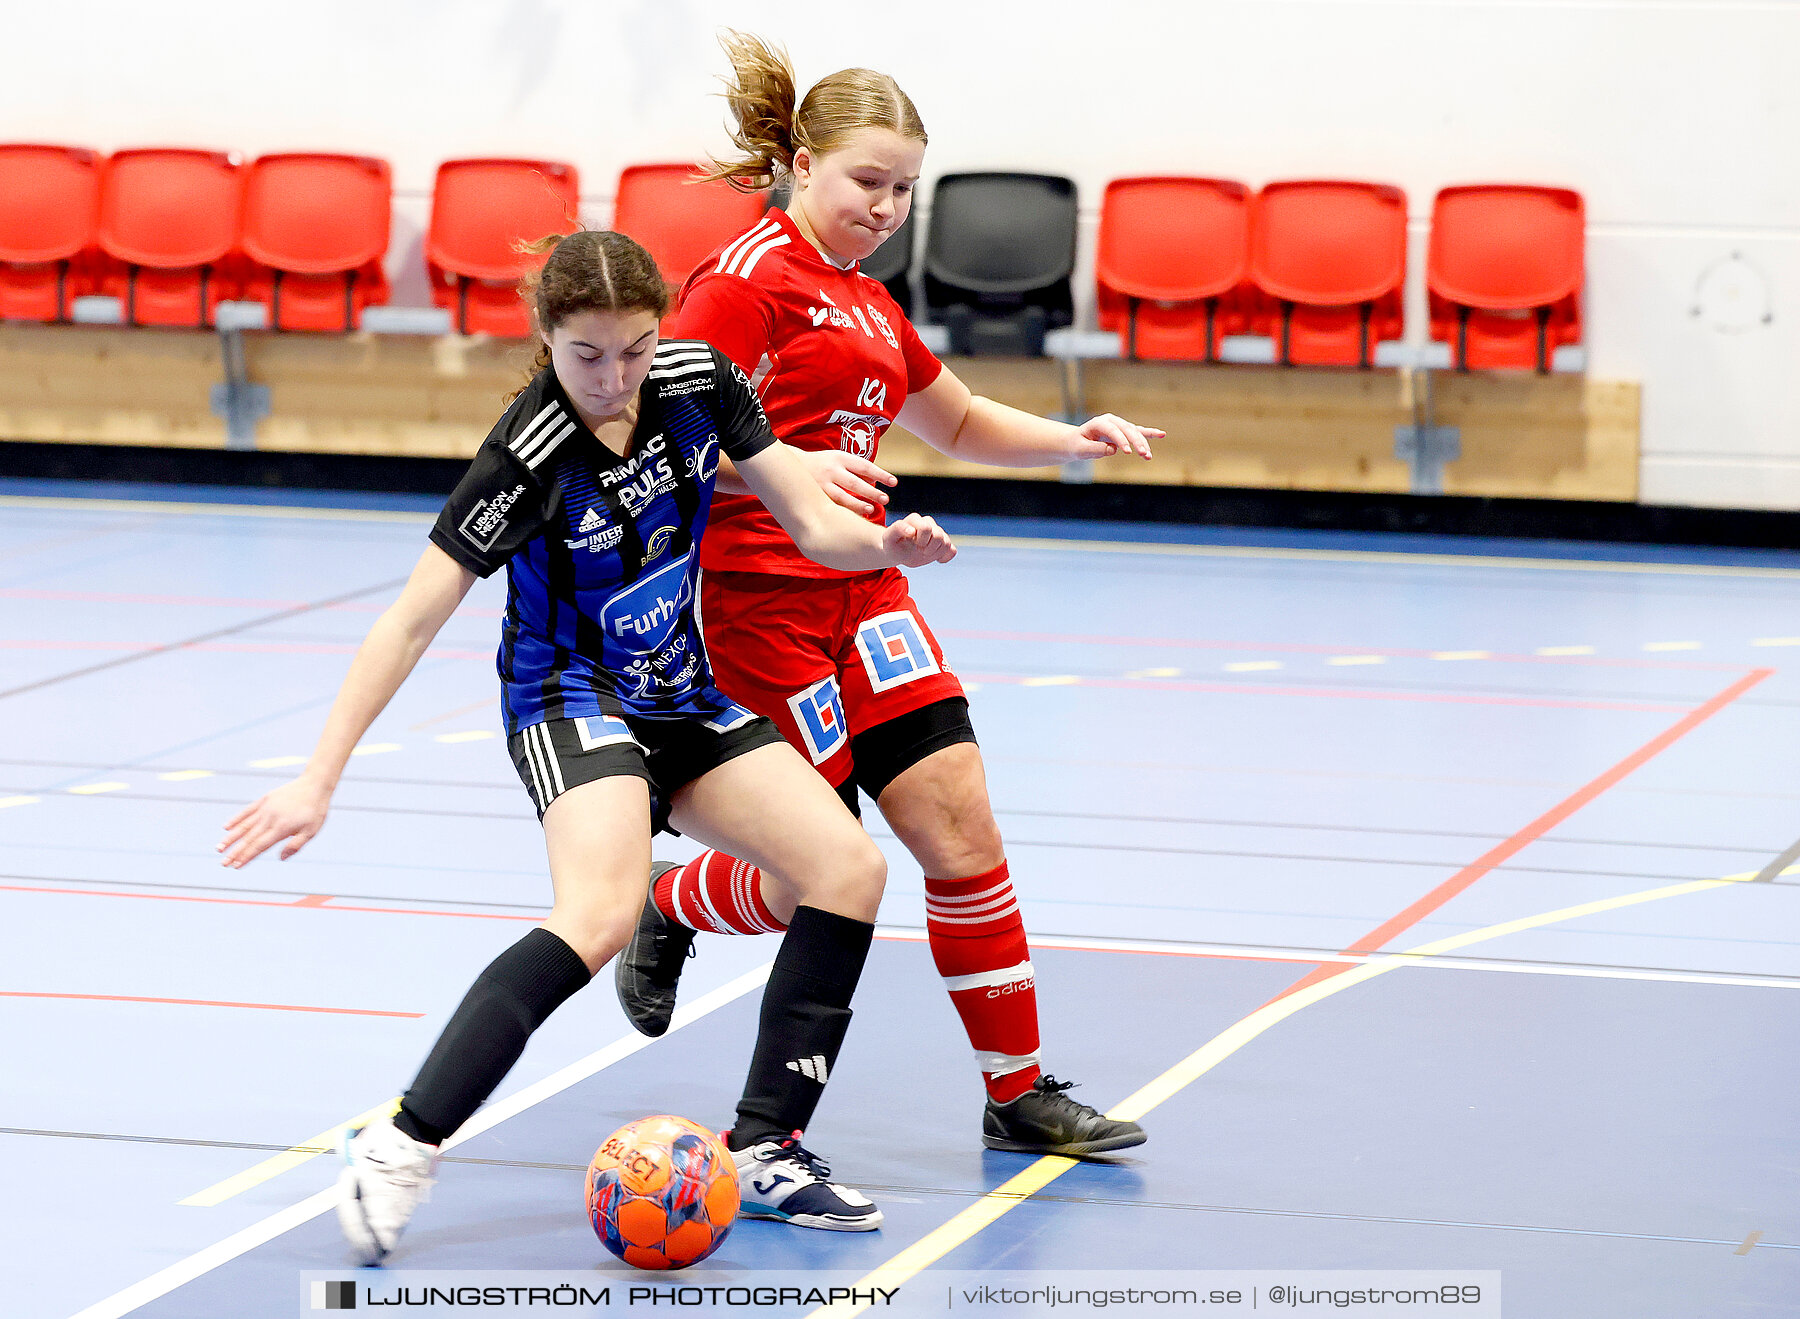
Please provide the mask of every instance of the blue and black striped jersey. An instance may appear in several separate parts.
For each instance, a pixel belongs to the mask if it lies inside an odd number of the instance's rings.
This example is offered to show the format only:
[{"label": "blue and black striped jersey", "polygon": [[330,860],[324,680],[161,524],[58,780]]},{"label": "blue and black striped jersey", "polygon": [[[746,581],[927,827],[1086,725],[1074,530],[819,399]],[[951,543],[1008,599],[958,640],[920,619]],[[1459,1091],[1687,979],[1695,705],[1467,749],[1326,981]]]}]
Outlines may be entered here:
[{"label": "blue and black striped jersey", "polygon": [[628,456],[616,456],[583,424],[551,368],[541,371],[498,420],[430,532],[432,542],[469,570],[484,577],[506,565],[510,588],[498,659],[508,735],[549,719],[628,714],[641,718],[749,718],[715,688],[695,615],[699,558],[720,452],[736,461],[753,456],[775,440],[753,390],[736,365],[701,340],[662,342],[640,393],[640,411]]}]

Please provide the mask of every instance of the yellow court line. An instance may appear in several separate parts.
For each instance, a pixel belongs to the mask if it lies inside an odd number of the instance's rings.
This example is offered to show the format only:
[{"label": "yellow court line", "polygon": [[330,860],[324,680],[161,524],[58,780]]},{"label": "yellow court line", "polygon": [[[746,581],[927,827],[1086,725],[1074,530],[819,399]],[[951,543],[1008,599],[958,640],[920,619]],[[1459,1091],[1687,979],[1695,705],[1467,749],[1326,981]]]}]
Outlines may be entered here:
[{"label": "yellow court line", "polygon": [[[1787,579],[1800,577],[1800,569],[1601,560],[1551,559],[1503,556],[1425,554],[1396,551],[1320,550],[1274,547],[1184,545],[1166,543],[968,535],[955,537],[960,545],[1016,549],[1042,549],[1074,552],[1379,564],[1388,563],[1471,568],[1519,568],[1552,571],[1598,571],[1628,573]],[[424,524],[435,522],[436,514],[382,510],[281,505],[219,504],[148,500],[94,499],[41,496],[0,496],[0,507],[272,517]]]},{"label": "yellow court line", "polygon": [[[632,1033],[483,1108],[442,1145],[445,1153],[496,1125],[656,1042],[654,1038]],[[177,1203],[192,1206],[213,1206],[336,1148],[343,1132],[398,1111],[401,1100],[397,1097],[326,1131]],[[754,968],[678,1008],[668,1029],[671,1034],[764,985],[774,963],[768,962]]]},{"label": "yellow court line", "polygon": [[[1692,881],[1580,904],[1477,929],[1366,962],[1257,1009],[1112,1108],[1106,1116],[1119,1120],[1138,1120],[1269,1029],[1308,1006],[1385,973],[1458,948],[1526,930],[1607,911],[1753,880],[1755,871],[1709,880]],[[1051,1183],[1081,1161],[1062,1156],[1045,1156],[859,1280],[855,1289],[897,1288]],[[861,1313],[868,1306],[838,1302],[813,1311],[808,1319],[827,1315],[842,1319]]]},{"label": "yellow court line", "polygon": [[282,1174],[336,1148],[345,1132],[399,1111],[400,1098],[396,1097],[327,1130],[300,1144],[177,1202],[181,1206],[212,1207],[260,1183]]}]

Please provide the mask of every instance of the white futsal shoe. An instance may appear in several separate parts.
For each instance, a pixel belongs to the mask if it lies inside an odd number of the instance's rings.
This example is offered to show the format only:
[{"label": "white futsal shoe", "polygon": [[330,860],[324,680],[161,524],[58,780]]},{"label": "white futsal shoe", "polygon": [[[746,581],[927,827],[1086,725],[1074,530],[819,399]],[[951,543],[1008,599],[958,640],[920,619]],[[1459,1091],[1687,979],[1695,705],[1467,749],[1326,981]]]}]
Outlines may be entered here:
[{"label": "white futsal shoe", "polygon": [[830,1167],[799,1144],[800,1132],[785,1138],[766,1141],[732,1153],[737,1168],[741,1198],[740,1217],[788,1222],[800,1226],[839,1231],[868,1231],[880,1228],[884,1215],[867,1197],[855,1190],[829,1181]]},{"label": "white futsal shoe", "polygon": [[361,1266],[379,1265],[392,1250],[419,1203],[428,1198],[437,1160],[438,1148],[416,1140],[397,1129],[391,1117],[383,1117],[347,1135],[343,1148],[346,1165],[339,1177],[338,1215],[341,1228]]}]

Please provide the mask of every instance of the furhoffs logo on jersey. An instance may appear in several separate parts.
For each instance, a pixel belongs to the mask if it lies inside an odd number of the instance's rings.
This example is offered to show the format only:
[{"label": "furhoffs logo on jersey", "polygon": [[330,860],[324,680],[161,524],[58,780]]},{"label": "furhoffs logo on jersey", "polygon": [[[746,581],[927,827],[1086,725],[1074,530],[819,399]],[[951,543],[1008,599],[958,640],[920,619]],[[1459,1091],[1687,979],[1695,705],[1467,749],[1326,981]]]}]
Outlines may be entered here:
[{"label": "furhoffs logo on jersey", "polygon": [[601,619],[608,637],[620,642],[630,651],[646,655],[654,654],[667,644],[694,600],[694,583],[686,571],[691,557],[691,550],[660,570],[632,584],[608,600],[601,610]]},{"label": "furhoffs logo on jersey", "polygon": [[478,501],[465,517],[459,527],[460,533],[479,550],[485,552],[491,548],[506,525],[508,513],[527,488],[521,483],[510,491],[497,494],[488,499]]}]

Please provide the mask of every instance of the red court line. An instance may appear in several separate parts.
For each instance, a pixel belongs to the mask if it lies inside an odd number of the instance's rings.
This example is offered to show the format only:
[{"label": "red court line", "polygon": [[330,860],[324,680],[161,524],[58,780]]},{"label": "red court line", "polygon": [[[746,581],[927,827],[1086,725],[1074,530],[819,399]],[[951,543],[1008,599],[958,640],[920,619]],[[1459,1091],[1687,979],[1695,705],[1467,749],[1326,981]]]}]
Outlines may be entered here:
[{"label": "red court line", "polygon": [[0,997],[9,998],[114,1002],[216,1007],[340,1015],[353,1015],[392,1018],[417,1019],[423,1017],[422,1013],[298,1005],[156,997],[13,991],[0,991]]},{"label": "red court line", "polygon": [[[1216,950],[1192,950],[1161,948],[1146,948],[1117,945],[1097,946],[1092,943],[1075,944],[1033,936],[1028,939],[1032,950],[1050,949],[1054,950],[1147,956],[1250,961],[1306,965],[1310,966],[1319,961],[1317,957],[1298,954],[1279,955],[1224,952]],[[921,932],[889,932],[874,935],[877,941],[929,943],[928,935]]]},{"label": "red court line", "polygon": [[[1766,668],[1751,671],[1501,843],[1400,912],[1341,951],[1348,956],[1375,952],[1587,805],[1774,673]],[[1347,964],[1321,965],[1270,999],[1272,1003],[1312,985],[1345,972]]]},{"label": "red court line", "polygon": [[[954,629],[937,629],[938,636],[955,639],[1015,641],[1037,644],[1075,644],[1305,654],[1367,654],[1401,658],[1429,658],[1446,648],[1413,649],[1296,643],[1274,643],[1253,641],[1047,633]],[[1493,651],[1484,658],[1489,661],[1560,665],[1720,671],[1737,669],[1742,666],[1726,662],[1663,660],[1629,657],[1520,655]]]},{"label": "red court line", "polygon": [[[338,912],[439,916],[508,921],[541,921],[548,911],[535,915],[503,913],[467,912],[422,908],[397,908],[343,905],[328,895],[314,894],[286,902],[177,895],[128,893],[106,890],[0,885],[0,892],[8,891],[135,899],[167,900],[230,905],[243,905]],[[1311,965],[1318,959],[1301,955],[1279,955],[1136,948],[1125,946],[1102,947],[1062,943],[1054,939],[1032,939],[1032,947],[1073,951],[1290,963]],[[929,941],[924,933],[886,932],[874,935],[880,941],[923,943]]]},{"label": "red court line", "polygon": [[[1208,693],[1447,704],[1666,713],[1682,712],[1692,707],[1676,703],[1491,696],[1453,693],[1435,693],[1320,687],[1283,687],[1247,682],[1190,682],[1154,679],[1114,679],[1081,676],[1076,686],[1116,689]],[[1021,685],[1038,675],[965,673],[961,676],[971,681],[1000,685]]]}]

